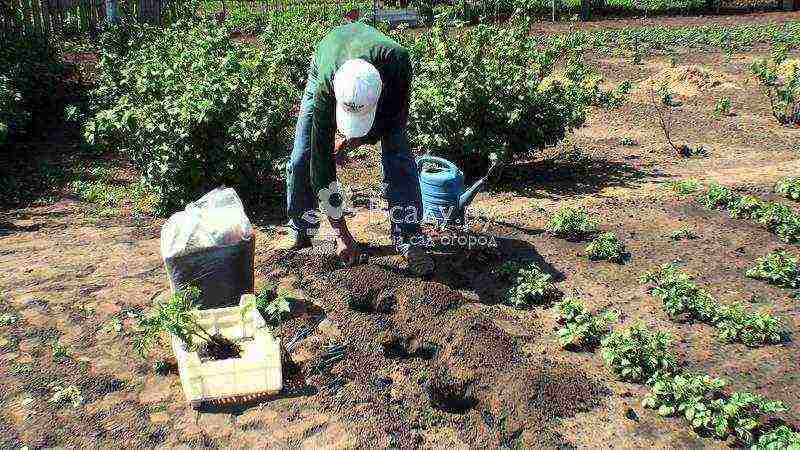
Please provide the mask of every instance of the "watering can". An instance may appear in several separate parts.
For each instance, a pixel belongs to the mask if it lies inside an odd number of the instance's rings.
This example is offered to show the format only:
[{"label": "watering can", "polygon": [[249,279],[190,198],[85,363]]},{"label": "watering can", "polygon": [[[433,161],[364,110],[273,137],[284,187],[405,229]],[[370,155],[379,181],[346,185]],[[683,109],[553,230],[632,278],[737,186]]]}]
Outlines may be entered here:
[{"label": "watering can", "polygon": [[477,194],[498,165],[498,161],[495,155],[491,156],[492,164],[486,175],[477,181],[469,189],[464,190],[464,174],[455,164],[445,159],[429,155],[424,155],[415,160],[418,167],[423,209],[422,222],[433,223],[439,226],[456,225],[464,225],[464,216],[466,207],[472,202]]}]

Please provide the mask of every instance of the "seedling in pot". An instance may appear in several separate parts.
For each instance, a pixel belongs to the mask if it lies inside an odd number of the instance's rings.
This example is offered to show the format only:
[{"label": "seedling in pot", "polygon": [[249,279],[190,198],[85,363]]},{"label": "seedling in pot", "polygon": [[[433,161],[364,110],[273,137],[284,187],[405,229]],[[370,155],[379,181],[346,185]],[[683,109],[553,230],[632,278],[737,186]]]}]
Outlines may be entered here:
[{"label": "seedling in pot", "polygon": [[155,303],[154,307],[149,316],[140,318],[138,325],[139,331],[134,344],[137,351],[142,357],[146,356],[155,342],[161,338],[165,332],[177,337],[190,351],[197,351],[201,361],[214,360],[220,360],[239,357],[241,350],[237,344],[218,333],[211,335],[207,331],[197,324],[196,315],[198,308],[196,303],[200,296],[200,290],[191,287],[173,295],[165,301]]},{"label": "seedling in pot", "polygon": [[776,250],[757,260],[755,266],[747,271],[746,275],[751,278],[764,280],[776,285],[788,288],[800,288],[800,267],[797,256],[796,258],[784,250]]},{"label": "seedling in pot", "polygon": [[588,213],[584,210],[570,207],[563,207],[548,221],[546,229],[554,235],[570,240],[582,240],[598,232],[598,221],[590,217]]},{"label": "seedling in pot", "polygon": [[597,238],[587,245],[585,252],[586,256],[591,260],[605,260],[617,263],[622,264],[628,256],[623,243],[615,233],[611,232],[600,234]]}]

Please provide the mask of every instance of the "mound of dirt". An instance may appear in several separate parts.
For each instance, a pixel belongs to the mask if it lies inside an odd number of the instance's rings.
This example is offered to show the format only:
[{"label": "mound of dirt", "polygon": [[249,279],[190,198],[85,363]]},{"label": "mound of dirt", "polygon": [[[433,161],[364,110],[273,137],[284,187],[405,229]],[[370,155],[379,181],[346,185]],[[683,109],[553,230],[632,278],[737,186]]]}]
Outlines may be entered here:
[{"label": "mound of dirt", "polygon": [[738,89],[737,85],[725,75],[703,66],[697,65],[686,65],[675,67],[668,67],[640,82],[638,86],[631,94],[635,97],[649,101],[651,91],[657,91],[663,86],[668,87],[674,94],[684,97],[693,97],[708,91],[723,89]]}]

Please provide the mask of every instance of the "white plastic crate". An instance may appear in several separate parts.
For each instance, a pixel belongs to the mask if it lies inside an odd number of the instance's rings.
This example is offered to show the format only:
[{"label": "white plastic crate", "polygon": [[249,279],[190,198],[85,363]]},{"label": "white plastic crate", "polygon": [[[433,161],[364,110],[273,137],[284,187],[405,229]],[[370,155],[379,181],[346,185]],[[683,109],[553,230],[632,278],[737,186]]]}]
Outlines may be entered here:
[{"label": "white plastic crate", "polygon": [[253,295],[242,295],[239,306],[204,310],[199,311],[197,323],[212,335],[218,332],[239,345],[242,351],[240,358],[201,362],[197,352],[190,352],[178,338],[172,335],[172,347],[176,357],[183,390],[187,400],[194,408],[198,408],[205,402],[232,403],[277,393],[282,389],[282,375],[280,345],[280,340],[272,335],[263,318],[254,307],[242,318],[242,308],[245,303],[251,301]]}]

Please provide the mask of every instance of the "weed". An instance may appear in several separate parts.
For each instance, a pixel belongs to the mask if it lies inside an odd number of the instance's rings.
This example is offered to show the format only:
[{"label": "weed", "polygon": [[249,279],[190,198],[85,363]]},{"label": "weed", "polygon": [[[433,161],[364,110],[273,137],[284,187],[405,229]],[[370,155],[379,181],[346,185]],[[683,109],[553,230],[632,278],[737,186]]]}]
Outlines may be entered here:
[{"label": "weed", "polygon": [[601,234],[586,246],[585,253],[590,260],[605,260],[621,264],[625,261],[626,255],[625,246],[616,234],[612,232],[607,232]]},{"label": "weed", "polygon": [[775,186],[775,192],[785,197],[796,201],[800,201],[800,177],[784,177],[777,182]]},{"label": "weed", "polygon": [[674,241],[687,240],[693,240],[699,238],[699,235],[693,230],[686,226],[685,226],[673,231],[670,235],[670,239]]},{"label": "weed", "polygon": [[717,100],[715,104],[714,113],[715,116],[720,117],[727,116],[731,116],[732,108],[732,104],[730,98],[724,97]]},{"label": "weed", "polygon": [[602,339],[609,331],[610,324],[618,320],[618,315],[612,311],[599,315],[593,315],[587,311],[584,305],[580,300],[570,297],[557,304],[558,312],[558,321],[562,326],[557,332],[560,343],[564,348],[587,349],[593,349],[599,345]]},{"label": "weed", "polygon": [[659,374],[667,374],[676,372],[678,367],[678,361],[671,349],[673,338],[670,334],[660,331],[651,333],[641,324],[637,324],[628,328],[615,330],[602,341],[602,356],[605,362],[620,380],[640,383],[649,381]]},{"label": "weed", "polygon": [[598,221],[590,217],[585,210],[568,207],[564,207],[559,210],[550,220],[547,224],[547,230],[557,236],[565,238],[569,240],[580,240],[598,232]]},{"label": "weed", "polygon": [[800,287],[800,267],[798,264],[798,259],[787,252],[782,250],[778,250],[768,254],[762,258],[757,259],[755,266],[746,272],[746,276],[755,279],[765,280],[773,284],[788,288],[796,288]]},{"label": "weed", "polygon": [[674,181],[670,184],[673,191],[677,194],[681,196],[687,196],[695,193],[699,191],[701,187],[701,185],[699,181],[693,178],[689,178],[684,180]]},{"label": "weed", "polygon": [[562,293],[554,285],[551,275],[543,272],[534,263],[518,270],[513,287],[508,291],[506,300],[508,304],[517,308],[525,308],[535,305],[542,305],[559,297]]},{"label": "weed", "polygon": [[643,401],[643,407],[657,410],[660,416],[682,416],[691,423],[695,431],[704,431],[712,433],[722,440],[732,435],[745,444],[754,442],[754,432],[762,426],[761,419],[764,415],[786,411],[786,407],[780,401],[772,401],[760,395],[744,392],[735,392],[727,396],[722,389],[728,384],[725,380],[704,375],[687,375],[680,374],[672,376],[659,376],[655,378],[650,392]]}]

